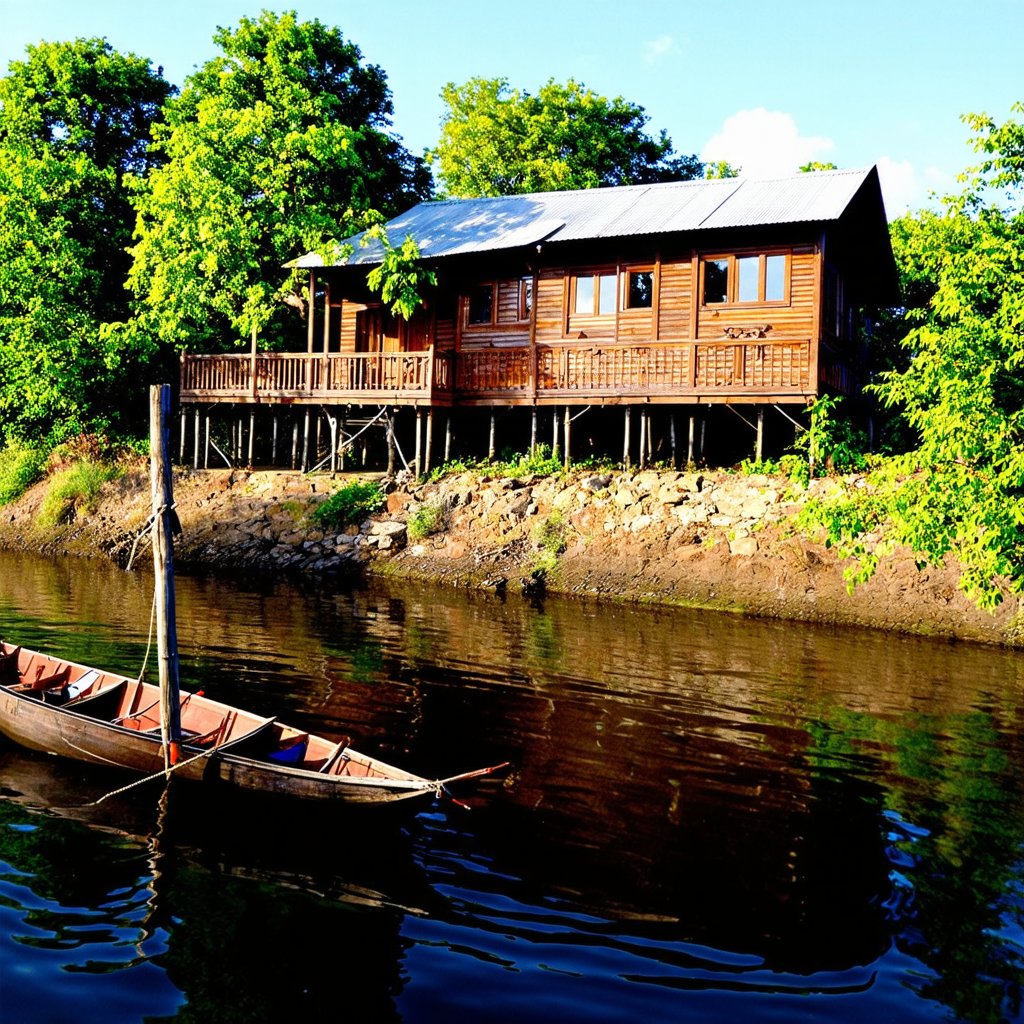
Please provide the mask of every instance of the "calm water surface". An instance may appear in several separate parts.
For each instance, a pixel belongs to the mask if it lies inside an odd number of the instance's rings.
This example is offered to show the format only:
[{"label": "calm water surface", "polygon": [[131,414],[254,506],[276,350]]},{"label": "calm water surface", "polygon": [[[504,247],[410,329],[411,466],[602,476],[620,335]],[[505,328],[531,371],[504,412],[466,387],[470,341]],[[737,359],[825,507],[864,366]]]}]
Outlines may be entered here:
[{"label": "calm water surface", "polygon": [[[128,781],[117,773],[31,755],[0,741],[0,1019],[6,1022],[252,1022],[308,1019],[382,1021],[995,1021],[1020,1019],[1024,953],[1024,759],[1022,655],[974,647],[687,612],[610,608],[549,599],[541,606],[407,584],[297,586],[270,581],[178,578],[183,685],[336,737],[348,732],[358,747],[424,774],[442,775],[507,759],[516,767],[507,780],[478,790],[471,810],[439,803],[392,816],[295,811],[221,800],[201,791],[150,784],[91,807],[89,803]],[[0,554],[0,634],[87,663],[138,673],[146,647],[152,581],[98,564]]]}]

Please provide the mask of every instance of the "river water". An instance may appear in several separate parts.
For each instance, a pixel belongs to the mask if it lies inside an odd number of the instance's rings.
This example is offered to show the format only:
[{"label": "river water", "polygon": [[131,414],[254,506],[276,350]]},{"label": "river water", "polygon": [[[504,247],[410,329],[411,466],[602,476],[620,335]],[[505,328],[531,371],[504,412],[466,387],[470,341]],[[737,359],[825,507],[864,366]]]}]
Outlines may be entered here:
[{"label": "river water", "polygon": [[[431,802],[398,814],[316,812],[243,804],[185,787],[149,784],[89,807],[128,780],[117,773],[25,753],[0,740],[0,1020],[15,1022],[254,1022],[298,1019],[426,1022],[845,1021],[1019,1020],[1024,946],[1023,656],[994,649],[681,610],[609,607],[552,599],[536,604],[402,582],[294,584],[270,580],[178,576],[178,615],[183,685],[334,737],[349,733],[358,748],[433,777],[509,759],[512,773],[473,791],[470,808]],[[152,579],[93,562],[0,553],[0,630],[6,639],[135,675],[144,661]]]}]

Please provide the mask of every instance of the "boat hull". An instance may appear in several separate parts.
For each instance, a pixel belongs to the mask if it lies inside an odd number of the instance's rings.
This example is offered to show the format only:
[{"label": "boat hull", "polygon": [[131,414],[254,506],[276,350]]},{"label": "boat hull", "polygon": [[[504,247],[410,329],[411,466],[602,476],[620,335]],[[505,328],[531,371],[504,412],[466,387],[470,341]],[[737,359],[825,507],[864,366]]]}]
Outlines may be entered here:
[{"label": "boat hull", "polygon": [[[215,786],[307,801],[358,805],[391,803],[440,795],[444,783],[423,778],[353,750],[346,739],[336,743],[211,700],[200,694],[187,694],[181,699],[182,725],[188,728],[179,759],[171,769],[174,776]],[[155,709],[159,691],[151,685],[0,643],[0,732],[26,749],[152,776],[164,775],[164,750]],[[490,773],[491,768],[465,776]]]}]

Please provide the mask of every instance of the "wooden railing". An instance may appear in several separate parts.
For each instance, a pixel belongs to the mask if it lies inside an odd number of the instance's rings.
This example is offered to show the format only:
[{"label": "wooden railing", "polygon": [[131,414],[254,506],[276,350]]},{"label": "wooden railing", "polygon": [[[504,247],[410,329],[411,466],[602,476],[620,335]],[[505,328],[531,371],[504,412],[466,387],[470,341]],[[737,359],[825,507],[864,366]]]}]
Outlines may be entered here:
[{"label": "wooden railing", "polygon": [[576,342],[530,348],[485,349],[458,352],[282,354],[183,356],[180,393],[183,401],[389,401],[425,403],[435,400],[462,403],[499,398],[524,401],[582,398],[630,397],[777,396],[810,394],[813,381],[810,340],[742,340],[600,345]]},{"label": "wooden railing", "polygon": [[184,356],[182,360],[181,395],[194,400],[228,398],[240,400],[302,398],[364,398],[368,393],[391,397],[425,396],[431,389],[431,376],[439,361],[429,351],[413,353],[366,353],[324,354],[260,353],[255,356],[241,355]]}]

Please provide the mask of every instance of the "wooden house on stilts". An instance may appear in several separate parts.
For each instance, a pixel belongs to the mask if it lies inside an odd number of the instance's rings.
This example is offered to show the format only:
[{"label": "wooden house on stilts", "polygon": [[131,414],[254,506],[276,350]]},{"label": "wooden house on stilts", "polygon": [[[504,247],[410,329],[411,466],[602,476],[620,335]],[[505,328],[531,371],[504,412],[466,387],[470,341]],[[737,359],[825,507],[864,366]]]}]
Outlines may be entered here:
[{"label": "wooden house on stilts", "polygon": [[[355,237],[334,262],[309,253],[294,262],[309,272],[309,312],[304,351],[261,352],[256,338],[249,354],[183,356],[181,370],[182,427],[192,429],[187,407],[193,407],[196,460],[202,428],[200,410],[250,406],[249,460],[257,405],[303,410],[293,423],[292,457],[309,467],[310,412],[319,408],[332,429],[328,446],[333,466],[342,439],[360,421],[399,422],[406,451],[422,471],[452,451],[452,432],[476,445],[473,455],[494,451],[496,413],[503,416],[501,444],[522,451],[539,440],[582,456],[582,438],[571,425],[585,412],[599,414],[608,455],[622,451],[627,462],[656,457],[684,461],[700,455],[702,426],[709,414],[719,413],[717,430],[731,429],[747,454],[760,454],[767,415],[782,426],[823,392],[857,397],[864,383],[862,312],[898,301],[897,278],[876,169],[808,173],[769,180],[736,178],[421,203],[385,225],[394,246],[411,235],[438,281],[409,321],[394,316],[367,287],[366,274],[384,255],[379,243]],[[274,417],[274,451],[287,455],[287,436],[278,441]],[[600,432],[585,421],[587,444]]]}]

